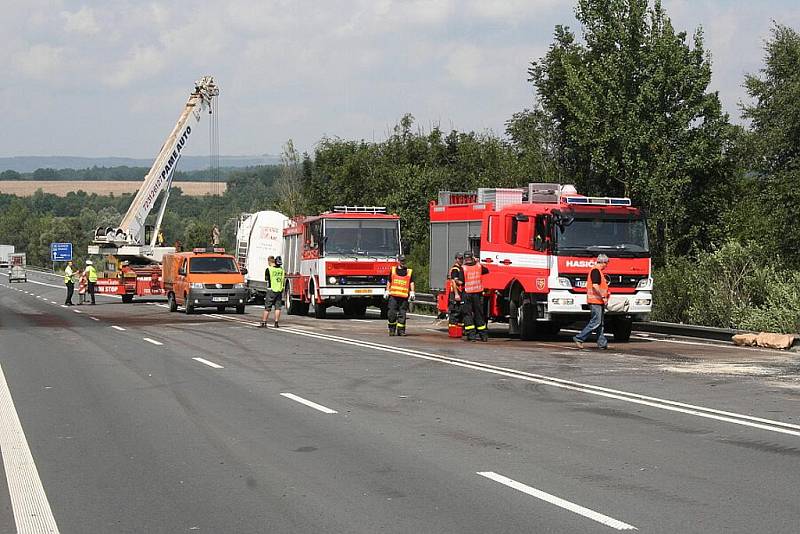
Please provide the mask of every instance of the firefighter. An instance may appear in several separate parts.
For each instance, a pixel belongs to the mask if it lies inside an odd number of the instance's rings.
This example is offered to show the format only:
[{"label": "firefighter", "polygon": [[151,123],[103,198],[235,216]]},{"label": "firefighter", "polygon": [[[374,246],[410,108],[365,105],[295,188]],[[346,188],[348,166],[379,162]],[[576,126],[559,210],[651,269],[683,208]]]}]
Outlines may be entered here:
[{"label": "firefighter", "polygon": [[91,304],[94,305],[96,304],[95,299],[95,292],[96,284],[98,277],[97,271],[93,264],[92,260],[86,260],[86,267],[83,273],[86,275],[88,283],[88,292],[91,297]]},{"label": "firefighter", "polygon": [[604,254],[599,254],[594,265],[591,269],[587,278],[587,300],[591,313],[589,321],[580,333],[573,338],[576,345],[579,349],[583,349],[583,345],[595,329],[597,331],[597,346],[602,350],[607,349],[608,342],[604,334],[604,313],[609,297],[608,280],[604,274],[609,262],[608,256]]},{"label": "firefighter", "polygon": [[415,300],[415,285],[413,277],[413,270],[407,267],[404,256],[401,255],[397,257],[398,266],[392,268],[390,276],[385,290],[384,297],[388,299],[388,328],[390,336],[406,336],[406,318],[409,305],[409,301]]},{"label": "firefighter", "polygon": [[488,335],[484,312],[484,305],[482,275],[488,273],[488,269],[478,264],[472,251],[467,251],[463,253],[465,263],[462,267],[464,279],[464,288],[462,308],[464,323],[468,341],[475,341],[479,339],[483,342],[488,341]]},{"label": "firefighter", "polygon": [[271,310],[275,308],[275,317],[274,328],[279,328],[279,321],[283,304],[283,295],[285,284],[285,272],[282,266],[282,259],[280,256],[274,257],[270,256],[268,259],[268,266],[265,272],[265,278],[268,288],[265,298],[265,305],[260,326],[266,329]]},{"label": "firefighter", "polygon": [[64,273],[64,281],[66,288],[66,294],[65,305],[69,306],[73,305],[72,298],[74,291],[74,285],[76,272],[73,267],[73,262],[68,260]]},{"label": "firefighter", "polygon": [[455,255],[454,262],[450,269],[448,277],[449,292],[448,301],[448,321],[449,325],[457,325],[463,327],[463,318],[462,307],[464,278],[462,264],[463,266],[464,255],[460,252]]}]

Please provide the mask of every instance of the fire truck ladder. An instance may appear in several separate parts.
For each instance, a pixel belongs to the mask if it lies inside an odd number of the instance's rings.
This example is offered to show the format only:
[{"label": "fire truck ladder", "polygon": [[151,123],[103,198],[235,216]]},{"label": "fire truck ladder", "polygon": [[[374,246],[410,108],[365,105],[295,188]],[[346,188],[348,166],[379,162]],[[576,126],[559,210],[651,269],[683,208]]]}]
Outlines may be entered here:
[{"label": "fire truck ladder", "polygon": [[[251,237],[253,229],[255,225],[255,221],[253,221],[247,240],[243,241],[238,241],[237,244],[236,254],[237,262],[241,268],[245,266],[245,264],[249,247],[249,241]],[[244,221],[253,214],[248,213],[241,213],[237,225],[237,234],[238,236],[238,231]]]}]

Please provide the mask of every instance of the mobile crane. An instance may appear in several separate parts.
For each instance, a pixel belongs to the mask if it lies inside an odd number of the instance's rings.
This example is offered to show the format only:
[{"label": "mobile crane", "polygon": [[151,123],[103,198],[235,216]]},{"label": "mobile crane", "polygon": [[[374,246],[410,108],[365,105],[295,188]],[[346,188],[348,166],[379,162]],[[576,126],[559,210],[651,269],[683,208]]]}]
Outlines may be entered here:
[{"label": "mobile crane", "polygon": [[[158,241],[161,225],[169,197],[170,189],[175,170],[192,131],[191,120],[192,115],[198,123],[203,112],[215,113],[215,98],[219,95],[219,89],[212,76],[205,76],[197,81],[174,127],[165,141],[130,206],[117,227],[101,227],[96,229],[92,245],[88,247],[88,254],[104,256],[105,261],[99,270],[102,274],[97,283],[98,293],[121,295],[123,302],[131,302],[134,296],[164,294],[159,263],[166,253],[175,252],[175,248],[162,246]],[[161,191],[165,192],[153,227],[146,225],[146,221]],[[213,119],[211,127],[216,127]]]}]

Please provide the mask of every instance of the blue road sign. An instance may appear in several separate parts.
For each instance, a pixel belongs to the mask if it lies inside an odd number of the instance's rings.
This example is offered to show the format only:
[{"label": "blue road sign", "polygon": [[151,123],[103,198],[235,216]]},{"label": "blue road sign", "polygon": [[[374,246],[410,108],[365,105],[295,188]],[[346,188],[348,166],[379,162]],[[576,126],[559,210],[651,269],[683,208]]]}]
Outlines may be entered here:
[{"label": "blue road sign", "polygon": [[51,261],[56,262],[63,262],[72,260],[72,243],[51,243],[50,247]]}]

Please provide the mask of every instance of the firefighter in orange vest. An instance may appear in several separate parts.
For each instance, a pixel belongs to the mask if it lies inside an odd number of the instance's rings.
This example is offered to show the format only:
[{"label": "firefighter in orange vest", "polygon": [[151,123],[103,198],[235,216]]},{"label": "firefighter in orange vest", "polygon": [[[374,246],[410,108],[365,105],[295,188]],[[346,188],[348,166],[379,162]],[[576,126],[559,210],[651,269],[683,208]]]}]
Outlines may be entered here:
[{"label": "firefighter in orange vest", "polygon": [[409,303],[415,299],[415,284],[413,278],[413,270],[407,267],[405,263],[405,257],[401,254],[397,259],[399,265],[392,268],[385,292],[384,297],[388,299],[388,328],[390,336],[406,336],[406,319]]},{"label": "firefighter in orange vest", "polygon": [[604,254],[599,254],[587,278],[587,303],[590,307],[591,315],[589,321],[580,333],[576,335],[573,339],[579,349],[583,349],[583,345],[595,329],[597,331],[597,347],[603,350],[607,349],[608,342],[604,334],[604,313],[609,297],[608,280],[604,274],[609,262],[608,256]]},{"label": "firefighter in orange vest", "polygon": [[484,305],[482,275],[488,273],[488,269],[478,264],[472,251],[467,251],[463,254],[465,263],[462,267],[464,279],[464,290],[462,298],[462,310],[464,321],[464,328],[468,341],[475,341],[479,339],[484,342],[488,341],[488,335],[484,312]]},{"label": "firefighter in orange vest", "polygon": [[464,279],[463,272],[463,266],[464,255],[460,252],[455,255],[454,262],[450,269],[448,277],[449,290],[448,301],[448,321],[449,325],[458,325],[463,327],[463,315],[462,311]]}]

